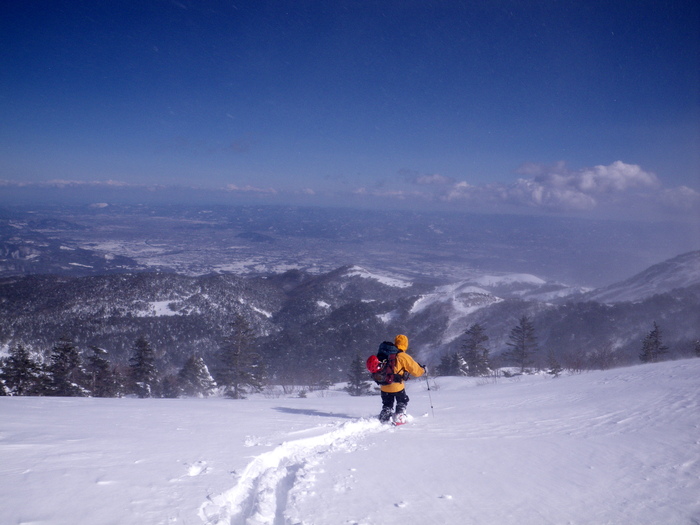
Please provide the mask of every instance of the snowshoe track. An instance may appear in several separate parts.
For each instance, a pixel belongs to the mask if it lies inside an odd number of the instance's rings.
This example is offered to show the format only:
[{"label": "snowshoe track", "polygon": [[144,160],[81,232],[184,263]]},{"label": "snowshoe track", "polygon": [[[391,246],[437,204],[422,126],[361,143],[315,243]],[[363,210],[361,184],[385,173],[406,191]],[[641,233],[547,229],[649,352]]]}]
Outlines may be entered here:
[{"label": "snowshoe track", "polygon": [[200,508],[199,516],[208,525],[289,525],[302,523],[302,519],[294,515],[294,500],[304,495],[314,483],[312,468],[322,460],[325,454],[331,452],[356,450],[361,437],[370,433],[384,431],[391,427],[383,426],[376,418],[355,420],[341,424],[334,430],[317,436],[284,442],[275,448],[253,458],[240,475],[237,484],[226,492],[209,498]]}]

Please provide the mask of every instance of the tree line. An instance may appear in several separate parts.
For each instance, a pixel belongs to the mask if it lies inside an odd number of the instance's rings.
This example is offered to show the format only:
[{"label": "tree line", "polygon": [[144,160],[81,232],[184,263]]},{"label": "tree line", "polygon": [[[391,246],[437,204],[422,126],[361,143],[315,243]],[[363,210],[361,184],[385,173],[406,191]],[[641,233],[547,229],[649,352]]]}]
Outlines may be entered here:
[{"label": "tree line", "polygon": [[[611,344],[584,354],[568,355],[558,358],[551,351],[543,356],[540,350],[534,325],[528,316],[523,315],[516,326],[511,329],[507,344],[508,349],[493,360],[490,356],[488,338],[483,327],[477,323],[470,326],[465,332],[461,343],[460,350],[443,355],[436,369],[436,374],[446,376],[470,376],[475,377],[488,375],[494,369],[506,366],[515,367],[521,374],[534,369],[539,371],[544,370],[551,375],[557,376],[566,369],[577,372],[587,369],[608,369],[617,365],[615,350]],[[652,330],[644,337],[638,359],[643,363],[654,363],[666,359],[670,348],[663,343],[662,332],[658,324],[654,321]],[[700,358],[700,340],[694,343],[694,355]]]},{"label": "tree line", "polygon": [[242,315],[236,315],[214,356],[211,372],[201,355],[191,355],[177,372],[163,374],[159,369],[155,351],[146,336],[139,336],[134,343],[127,367],[111,364],[107,350],[94,346],[86,353],[81,352],[69,337],[61,337],[52,348],[47,360],[41,362],[20,343],[11,348],[8,356],[0,361],[0,395],[83,397],[119,397],[131,395],[141,398],[174,398],[182,396],[195,396],[206,397],[217,391],[228,397],[239,399],[245,398],[248,393],[262,389],[265,371],[260,359],[254,349],[252,331]]},{"label": "tree line", "polygon": [[[250,393],[261,391],[266,380],[264,361],[255,349],[253,332],[243,315],[236,314],[214,355],[211,370],[200,355],[191,355],[178,371],[163,374],[159,369],[154,349],[146,337],[140,336],[134,342],[128,366],[113,366],[105,349],[93,345],[87,354],[81,352],[69,337],[61,337],[51,350],[48,360],[40,363],[20,342],[10,349],[9,355],[0,361],[0,395],[86,397],[120,397],[130,395],[142,398],[174,398],[182,396],[206,397],[217,392],[231,398],[242,399]],[[595,350],[586,356],[567,356],[561,362],[551,353],[541,355],[534,326],[529,316],[523,315],[510,332],[506,350],[495,359],[490,356],[489,339],[480,323],[473,324],[464,332],[460,350],[443,355],[435,370],[435,376],[485,376],[504,366],[514,367],[521,374],[534,369],[543,370],[556,377],[564,370],[605,369],[616,365],[613,347]],[[666,358],[669,348],[663,343],[661,328],[654,321],[653,328],[642,341],[639,358],[642,363],[658,362]],[[357,355],[347,366],[347,391],[351,395],[366,395],[372,391],[362,356]],[[700,358],[700,341],[695,341],[694,354]],[[342,371],[336,377],[343,378]]]}]

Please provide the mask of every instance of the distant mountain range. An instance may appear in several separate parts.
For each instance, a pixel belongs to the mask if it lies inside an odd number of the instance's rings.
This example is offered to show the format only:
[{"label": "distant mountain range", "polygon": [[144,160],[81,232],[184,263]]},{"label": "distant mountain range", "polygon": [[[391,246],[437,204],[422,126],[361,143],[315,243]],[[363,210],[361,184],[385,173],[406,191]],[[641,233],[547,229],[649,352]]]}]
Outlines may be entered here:
[{"label": "distant mountain range", "polygon": [[84,348],[93,345],[107,349],[115,360],[125,364],[137,337],[144,334],[152,343],[164,365],[176,368],[193,352],[209,358],[219,347],[234,313],[242,313],[258,336],[257,343],[272,373],[280,380],[313,381],[315,376],[343,375],[353,355],[368,356],[380,342],[402,332],[410,336],[412,352],[423,361],[435,365],[443,354],[459,349],[464,331],[473,323],[480,323],[487,333],[493,358],[505,350],[509,333],[523,314],[532,318],[538,336],[541,361],[551,355],[565,363],[605,357],[621,364],[636,361],[644,337],[657,321],[673,356],[688,355],[700,334],[700,250],[669,259],[617,284],[589,292],[546,281],[529,274],[499,273],[475,273],[466,279],[446,284],[414,279],[397,272],[379,272],[355,265],[343,266],[329,272],[315,273],[293,269],[277,274],[244,277],[228,274],[189,276],[160,272],[148,272],[85,276],[47,275],[12,276],[0,279],[0,344],[5,347],[21,342],[44,354],[64,334]]}]

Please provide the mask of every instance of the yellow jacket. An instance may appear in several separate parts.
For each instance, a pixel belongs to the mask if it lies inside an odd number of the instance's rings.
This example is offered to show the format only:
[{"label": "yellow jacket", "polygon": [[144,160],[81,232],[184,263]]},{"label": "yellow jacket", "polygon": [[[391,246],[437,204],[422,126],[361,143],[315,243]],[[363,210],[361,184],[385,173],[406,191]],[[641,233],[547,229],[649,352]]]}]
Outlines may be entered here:
[{"label": "yellow jacket", "polygon": [[[408,372],[411,376],[419,377],[423,375],[425,371],[413,358],[406,353],[408,346],[408,338],[404,335],[398,335],[395,339],[394,344],[399,350],[396,356],[396,362],[394,372],[399,375]],[[405,388],[403,382],[387,384],[380,387],[381,391],[392,393],[399,392]]]}]

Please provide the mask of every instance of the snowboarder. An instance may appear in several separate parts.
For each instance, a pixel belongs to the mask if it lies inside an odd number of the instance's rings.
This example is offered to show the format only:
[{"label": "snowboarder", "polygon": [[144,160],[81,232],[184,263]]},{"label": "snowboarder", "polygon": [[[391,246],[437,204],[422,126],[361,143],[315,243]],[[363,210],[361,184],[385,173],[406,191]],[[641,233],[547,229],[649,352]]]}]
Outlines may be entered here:
[{"label": "snowboarder", "polygon": [[[393,418],[394,424],[404,424],[406,421],[406,410],[409,400],[403,381],[399,381],[386,385],[381,386],[382,409],[379,416],[380,422],[389,422]],[[405,352],[408,348],[408,340],[407,336],[401,334],[396,336],[394,343],[398,350],[394,372],[397,376],[402,377],[405,381],[411,375],[417,377],[422,376],[426,371],[426,367],[418,363],[410,356]],[[394,414],[394,404],[396,401],[396,411]]]}]

